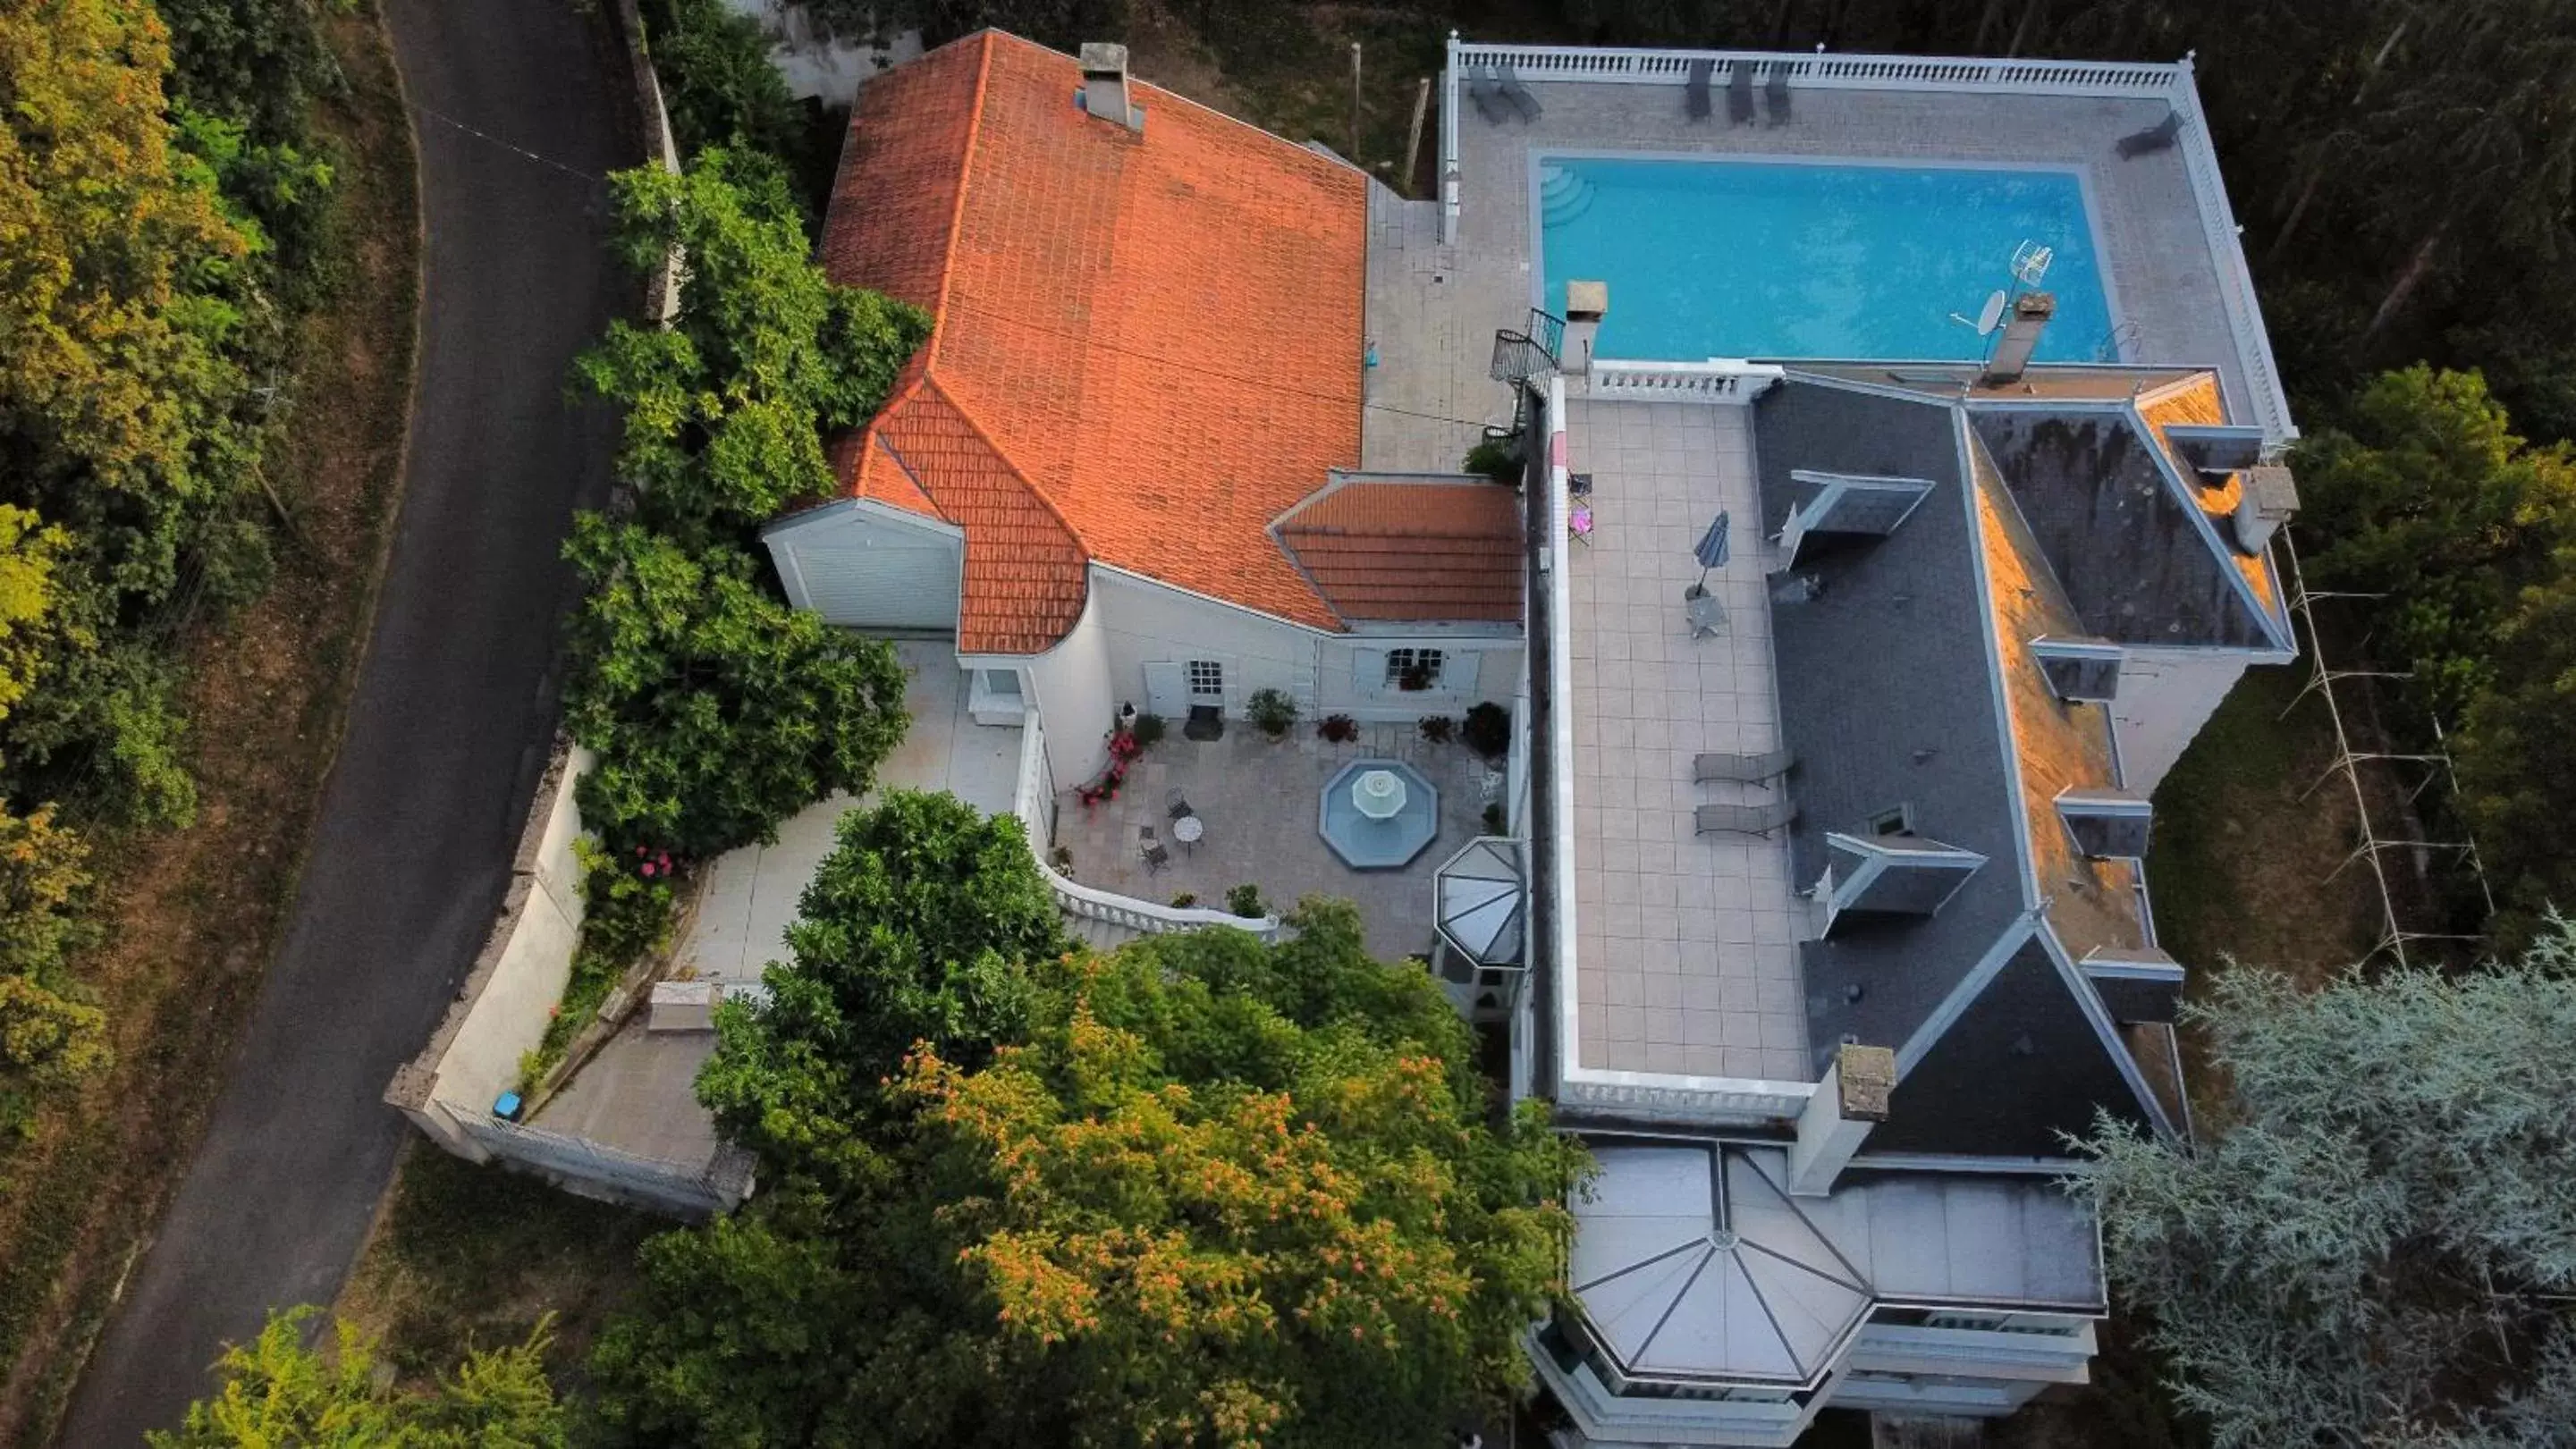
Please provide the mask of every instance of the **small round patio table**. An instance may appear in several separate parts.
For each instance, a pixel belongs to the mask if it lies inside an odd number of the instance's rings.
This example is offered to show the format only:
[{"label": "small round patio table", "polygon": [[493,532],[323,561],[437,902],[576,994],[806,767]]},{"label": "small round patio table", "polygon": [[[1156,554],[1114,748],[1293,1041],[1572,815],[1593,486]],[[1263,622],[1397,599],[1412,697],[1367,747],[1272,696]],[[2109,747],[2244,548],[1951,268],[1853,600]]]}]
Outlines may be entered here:
[{"label": "small round patio table", "polygon": [[1202,839],[1204,831],[1203,822],[1200,817],[1193,814],[1182,816],[1173,822],[1172,832],[1175,839],[1194,852],[1195,845]]}]

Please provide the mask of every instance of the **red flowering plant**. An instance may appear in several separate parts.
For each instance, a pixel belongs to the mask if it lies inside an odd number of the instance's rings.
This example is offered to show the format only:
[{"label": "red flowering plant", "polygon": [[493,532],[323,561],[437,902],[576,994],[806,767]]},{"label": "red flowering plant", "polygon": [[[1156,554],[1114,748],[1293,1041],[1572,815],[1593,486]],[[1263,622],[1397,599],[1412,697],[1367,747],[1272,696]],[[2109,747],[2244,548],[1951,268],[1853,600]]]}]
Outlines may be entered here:
[{"label": "red flowering plant", "polygon": [[1111,735],[1109,741],[1110,762],[1099,777],[1077,788],[1077,798],[1086,809],[1116,797],[1132,762],[1142,754],[1143,746],[1131,730],[1118,730]]}]

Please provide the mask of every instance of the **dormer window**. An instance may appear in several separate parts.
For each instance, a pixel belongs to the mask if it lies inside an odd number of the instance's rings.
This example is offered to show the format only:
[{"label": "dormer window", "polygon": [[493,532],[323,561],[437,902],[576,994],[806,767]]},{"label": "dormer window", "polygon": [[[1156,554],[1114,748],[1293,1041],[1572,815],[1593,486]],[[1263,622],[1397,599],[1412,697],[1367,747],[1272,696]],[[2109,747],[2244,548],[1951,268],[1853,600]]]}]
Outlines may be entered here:
[{"label": "dormer window", "polygon": [[2154,946],[2123,948],[2096,948],[2078,964],[2082,973],[2095,989],[2115,1021],[2124,1024],[2172,1024],[2178,1019],[2185,981],[2184,967]]},{"label": "dormer window", "polygon": [[1936,913],[1986,861],[1984,855],[1903,832],[1859,836],[1828,832],[1829,863],[1819,895],[1825,904],[1827,934],[1837,920],[1850,915],[1927,917]]},{"label": "dormer window", "polygon": [[1779,537],[1789,564],[1795,566],[1803,540],[1813,534],[1850,534],[1881,537],[1892,533],[1928,494],[1933,484],[1925,479],[1841,474],[1794,468],[1791,473],[1793,500],[1790,516]]},{"label": "dormer window", "polygon": [[2151,821],[2151,808],[2148,799],[2128,792],[2108,789],[2071,789],[2061,793],[2055,801],[2061,818],[2084,856],[2099,859],[2143,859],[2147,851]]},{"label": "dormer window", "polygon": [[2102,639],[2047,636],[2033,641],[2029,648],[2057,698],[2063,701],[2105,703],[2115,700],[2126,653],[2120,645]]}]

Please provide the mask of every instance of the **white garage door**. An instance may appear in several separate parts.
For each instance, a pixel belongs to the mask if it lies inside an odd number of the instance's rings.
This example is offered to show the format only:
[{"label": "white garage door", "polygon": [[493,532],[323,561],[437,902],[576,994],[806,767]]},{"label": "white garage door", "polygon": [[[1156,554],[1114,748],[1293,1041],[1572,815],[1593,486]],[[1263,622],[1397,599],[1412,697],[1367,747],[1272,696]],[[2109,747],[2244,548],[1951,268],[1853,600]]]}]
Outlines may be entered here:
[{"label": "white garage door", "polygon": [[961,567],[960,544],[947,539],[879,536],[862,541],[795,544],[794,549],[812,607],[830,623],[863,628],[953,630],[957,621]]}]

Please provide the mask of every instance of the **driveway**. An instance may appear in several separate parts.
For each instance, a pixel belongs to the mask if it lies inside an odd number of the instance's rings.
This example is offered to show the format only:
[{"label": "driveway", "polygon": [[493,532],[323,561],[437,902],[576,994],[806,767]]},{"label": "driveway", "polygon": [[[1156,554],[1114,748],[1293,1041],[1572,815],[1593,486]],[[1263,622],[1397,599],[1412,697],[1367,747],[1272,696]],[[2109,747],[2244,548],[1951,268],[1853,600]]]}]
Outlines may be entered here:
[{"label": "driveway", "polygon": [[138,1445],[148,1429],[174,1426],[225,1342],[254,1335],[271,1309],[333,1299],[353,1261],[407,1128],[378,1098],[395,1067],[420,1046],[462,979],[502,893],[517,822],[555,721],[554,647],[570,581],[557,553],[574,509],[605,497],[615,429],[606,416],[566,404],[567,364],[636,290],[605,258],[603,174],[636,155],[622,64],[570,0],[385,0],[398,60],[414,112],[426,238],[421,345],[402,508],[370,645],[292,914],[197,1154],[80,1382],[60,1442],[81,1449]]}]

